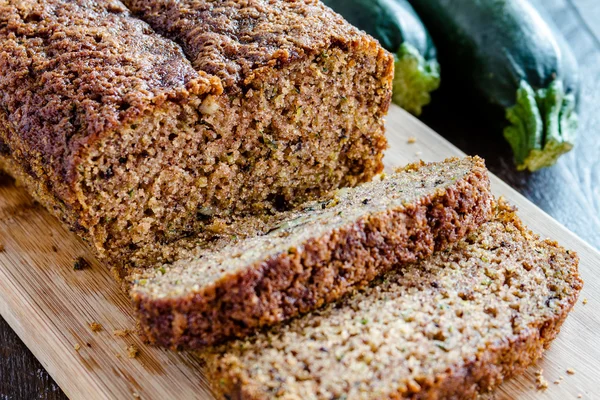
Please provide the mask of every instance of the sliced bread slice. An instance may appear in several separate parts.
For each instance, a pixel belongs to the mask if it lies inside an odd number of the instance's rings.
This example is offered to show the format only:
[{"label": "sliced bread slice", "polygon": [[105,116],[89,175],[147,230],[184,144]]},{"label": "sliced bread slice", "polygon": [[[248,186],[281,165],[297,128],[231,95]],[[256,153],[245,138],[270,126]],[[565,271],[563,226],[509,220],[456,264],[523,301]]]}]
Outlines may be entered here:
[{"label": "sliced bread slice", "polygon": [[237,399],[427,399],[471,399],[498,386],[504,379],[521,372],[539,358],[555,337],[577,298],[583,283],[578,274],[578,259],[575,254],[560,247],[554,242],[540,239],[525,228],[512,210],[501,204],[494,219],[445,251],[439,252],[426,260],[386,274],[365,290],[277,329],[212,349],[202,355],[218,398]]},{"label": "sliced bread slice", "polygon": [[395,266],[428,256],[435,250],[443,249],[492,217],[492,202],[487,171],[481,158],[464,158],[429,164],[414,164],[392,175],[353,189],[340,190],[333,199],[323,202],[309,203],[299,210],[281,214],[272,229],[264,234],[241,239],[223,238],[209,248],[199,249],[194,255],[152,270],[143,270],[131,275],[131,294],[144,338],[151,343],[176,348],[195,348],[216,343],[230,337],[243,337],[262,327],[272,325],[335,300],[353,289],[364,286],[377,276]]}]

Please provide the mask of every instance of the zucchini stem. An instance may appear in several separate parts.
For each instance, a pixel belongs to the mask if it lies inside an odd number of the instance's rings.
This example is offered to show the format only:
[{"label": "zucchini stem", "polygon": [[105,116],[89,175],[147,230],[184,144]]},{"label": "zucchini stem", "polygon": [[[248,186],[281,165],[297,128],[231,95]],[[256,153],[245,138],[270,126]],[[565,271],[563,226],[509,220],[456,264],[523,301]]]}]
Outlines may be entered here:
[{"label": "zucchini stem", "polygon": [[436,60],[427,61],[413,45],[404,42],[395,56],[395,74],[393,84],[393,102],[416,116],[420,115],[422,111],[422,107],[430,103],[431,99],[430,93],[438,88],[440,84],[440,67]]},{"label": "zucchini stem", "polygon": [[575,97],[571,94],[566,94],[561,81],[555,80],[545,89],[534,90],[526,81],[521,81],[517,94],[516,104],[506,110],[506,117],[511,124],[504,129],[504,136],[512,147],[515,161],[518,170],[525,170],[536,171],[542,168],[554,165],[559,157],[572,149],[574,145],[574,139],[578,123],[577,114],[575,110]]}]

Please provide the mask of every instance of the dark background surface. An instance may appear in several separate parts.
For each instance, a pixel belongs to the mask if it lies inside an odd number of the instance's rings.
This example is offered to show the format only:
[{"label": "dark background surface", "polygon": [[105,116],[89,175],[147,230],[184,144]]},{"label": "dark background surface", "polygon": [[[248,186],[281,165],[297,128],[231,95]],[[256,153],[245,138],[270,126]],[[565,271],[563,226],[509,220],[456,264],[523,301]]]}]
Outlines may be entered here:
[{"label": "dark background surface", "polygon": [[[579,136],[576,147],[570,154],[563,156],[556,166],[533,174],[516,172],[513,167],[510,150],[497,129],[490,129],[482,118],[454,94],[445,92],[443,88],[435,96],[432,104],[426,108],[422,120],[468,154],[478,154],[485,158],[490,170],[508,183],[568,228],[595,247],[600,247],[600,0],[538,0],[550,13],[572,47],[580,65],[582,88]],[[0,316],[0,400],[41,399],[66,399],[63,393],[3,319]]]}]

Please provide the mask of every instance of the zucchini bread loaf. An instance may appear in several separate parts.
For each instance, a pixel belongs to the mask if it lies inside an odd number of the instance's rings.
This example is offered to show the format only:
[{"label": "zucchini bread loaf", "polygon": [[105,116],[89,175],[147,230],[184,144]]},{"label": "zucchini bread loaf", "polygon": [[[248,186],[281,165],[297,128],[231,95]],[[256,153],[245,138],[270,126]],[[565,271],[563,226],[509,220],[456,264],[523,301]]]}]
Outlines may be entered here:
[{"label": "zucchini bread loaf", "polygon": [[555,337],[577,298],[583,284],[578,274],[576,255],[547,240],[542,240],[526,229],[512,211],[501,204],[494,219],[456,244],[426,260],[389,273],[368,288],[340,302],[295,320],[283,327],[212,349],[201,355],[206,361],[206,370],[219,399],[378,399],[476,399],[479,394],[493,390],[504,380],[523,371],[537,360]]},{"label": "zucchini bread loaf", "polygon": [[[233,43],[198,39],[186,44],[186,51],[196,46],[212,50],[195,54],[191,63],[177,43],[155,33],[149,25],[132,16],[121,2],[114,0],[13,0],[0,2],[0,167],[15,176],[43,204],[89,242],[98,255],[113,265],[132,263],[142,267],[169,260],[176,252],[162,251],[179,239],[213,234],[242,216],[267,214],[322,195],[330,190],[367,181],[382,169],[382,153],[386,145],[382,122],[390,102],[393,59],[373,39],[353,28],[330,11],[318,19],[308,17],[308,10],[314,16],[323,6],[301,2],[265,1],[255,10],[235,11],[243,2],[220,2],[219,18],[197,21],[197,31],[218,32],[226,30]],[[272,17],[282,8],[287,18],[296,13],[295,30],[282,32],[262,23],[256,12]],[[318,35],[295,36],[298,31],[319,31]],[[241,45],[249,40],[264,44],[256,47]]]},{"label": "zucchini bread loaf", "polygon": [[219,342],[227,338],[247,336],[262,327],[272,325],[326,304],[357,288],[367,284],[377,276],[393,267],[420,259],[455,242],[492,217],[492,202],[487,171],[480,158],[448,159],[440,163],[411,165],[389,177],[364,184],[352,189],[342,189],[332,200],[309,203],[296,211],[282,213],[269,232],[245,238],[225,238],[174,263],[140,271],[131,276],[131,294],[143,337],[152,343],[164,346],[195,348]]}]

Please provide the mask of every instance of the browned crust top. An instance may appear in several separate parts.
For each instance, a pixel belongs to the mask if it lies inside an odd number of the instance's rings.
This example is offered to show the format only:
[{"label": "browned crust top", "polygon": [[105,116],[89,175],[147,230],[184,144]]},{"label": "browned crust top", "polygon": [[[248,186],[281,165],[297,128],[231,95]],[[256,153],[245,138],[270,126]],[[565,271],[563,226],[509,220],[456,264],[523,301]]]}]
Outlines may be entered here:
[{"label": "browned crust top", "polygon": [[76,0],[20,0],[0,2],[0,106],[5,114],[3,140],[17,159],[30,162],[29,172],[39,177],[52,172],[64,181],[70,179],[78,150],[86,146],[100,134],[114,129],[165,101],[182,99],[190,94],[221,90],[218,79],[195,71],[177,44],[158,35],[144,22],[131,16],[123,4],[115,0]]},{"label": "browned crust top", "polygon": [[124,0],[132,11],[148,22],[159,32],[179,43],[192,61],[195,68],[220,77],[226,87],[230,88],[250,80],[261,67],[280,67],[297,60],[321,53],[331,46],[349,48],[361,42],[376,46],[382,51],[376,41],[347,23],[343,18],[317,0],[182,0],[178,1],[160,0]]}]

